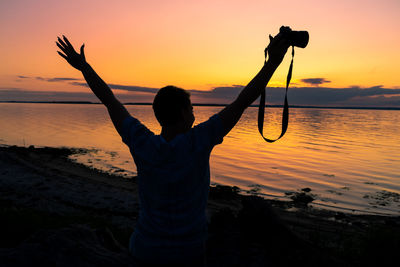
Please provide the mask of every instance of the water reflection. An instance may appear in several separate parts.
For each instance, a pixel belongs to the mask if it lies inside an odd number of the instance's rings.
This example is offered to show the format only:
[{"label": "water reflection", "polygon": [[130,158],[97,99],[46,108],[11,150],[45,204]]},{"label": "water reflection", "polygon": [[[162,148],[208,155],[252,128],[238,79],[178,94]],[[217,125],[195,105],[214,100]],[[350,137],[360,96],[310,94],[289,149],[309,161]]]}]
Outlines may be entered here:
[{"label": "water reflection", "polygon": [[[258,193],[281,198],[285,196],[285,192],[310,187],[317,196],[316,203],[332,205],[338,207],[370,211],[400,213],[400,203],[394,201],[386,206],[372,205],[370,199],[363,197],[383,190],[400,194],[400,139],[398,135],[400,122],[400,111],[366,110],[305,109],[291,109],[289,128],[286,135],[278,142],[271,144],[265,143],[257,131],[257,108],[251,108],[246,111],[236,127],[225,138],[223,143],[214,149],[211,159],[212,182],[238,186],[246,190],[251,190],[253,185],[258,185]],[[102,105],[40,104],[0,104],[0,138],[2,143],[21,145],[82,147],[95,150],[87,155],[74,157],[79,161],[108,171],[123,169],[127,175],[135,175],[136,169],[128,150],[122,143],[109,118],[106,110]],[[160,128],[152,112],[151,106],[128,106],[129,111],[156,133],[160,133]],[[265,133],[271,138],[279,136],[281,129],[281,109],[267,108],[266,113]],[[219,111],[222,107],[194,107],[197,125]]]}]

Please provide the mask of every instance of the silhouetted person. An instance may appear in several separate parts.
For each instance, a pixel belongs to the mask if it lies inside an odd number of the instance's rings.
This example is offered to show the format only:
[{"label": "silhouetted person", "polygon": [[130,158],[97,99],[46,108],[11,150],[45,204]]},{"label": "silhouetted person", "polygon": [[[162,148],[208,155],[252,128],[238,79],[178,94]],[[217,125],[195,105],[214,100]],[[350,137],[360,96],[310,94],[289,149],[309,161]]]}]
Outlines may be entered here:
[{"label": "silhouetted person", "polygon": [[289,45],[279,34],[274,38],[270,37],[269,58],[259,72],[241,92],[236,100],[206,121],[192,128],[195,119],[189,93],[182,89],[172,86],[161,88],[155,97],[153,104],[154,113],[162,128],[160,135],[155,135],[138,120],[130,115],[126,109],[116,98],[110,89],[86,61],[83,44],[78,55],[66,37],[58,38],[57,45],[63,53],[57,52],[73,67],[81,71],[92,91],[106,107],[113,123],[124,143],[128,145],[137,167],[140,207],[140,212],[136,227],[130,241],[130,251],[140,267],[150,264],[169,264],[173,266],[203,266],[205,257],[205,244],[207,232],[206,210],[210,181],[209,158],[213,147],[223,141],[223,137],[235,126],[245,109],[256,100],[283,59]]}]

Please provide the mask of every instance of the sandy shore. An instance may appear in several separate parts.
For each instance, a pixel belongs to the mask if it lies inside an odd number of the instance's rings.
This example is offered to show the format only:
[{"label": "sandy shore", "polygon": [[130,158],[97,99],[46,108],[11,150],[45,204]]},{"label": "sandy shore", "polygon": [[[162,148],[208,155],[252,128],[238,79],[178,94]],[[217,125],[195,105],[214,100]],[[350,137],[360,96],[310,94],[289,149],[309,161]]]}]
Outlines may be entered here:
[{"label": "sandy shore", "polygon": [[[130,266],[130,257],[127,250],[128,239],[134,228],[139,208],[135,178],[129,179],[107,174],[70,161],[67,157],[74,153],[85,153],[84,149],[46,148],[0,147],[0,197],[1,225],[0,260],[1,266],[31,266],[35,263],[44,266]],[[400,251],[400,217],[391,217],[364,215],[354,215],[310,208],[306,203],[311,200],[305,191],[300,193],[296,201],[286,202],[267,200],[254,196],[245,196],[238,194],[235,188],[220,186],[211,188],[207,213],[209,218],[208,266],[286,266],[295,264],[313,266],[329,265],[342,266],[389,266],[400,262],[396,254]]]}]

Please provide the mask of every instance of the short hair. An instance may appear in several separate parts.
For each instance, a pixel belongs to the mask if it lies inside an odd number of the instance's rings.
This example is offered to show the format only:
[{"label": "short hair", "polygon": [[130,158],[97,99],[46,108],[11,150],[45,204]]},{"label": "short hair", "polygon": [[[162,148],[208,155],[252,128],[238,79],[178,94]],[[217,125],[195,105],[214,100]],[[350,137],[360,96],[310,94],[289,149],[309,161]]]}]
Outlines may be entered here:
[{"label": "short hair", "polygon": [[182,116],[181,111],[186,108],[191,106],[190,93],[184,89],[169,85],[160,89],[157,93],[154,99],[153,104],[153,109],[156,117],[161,126],[170,125],[182,120]]}]

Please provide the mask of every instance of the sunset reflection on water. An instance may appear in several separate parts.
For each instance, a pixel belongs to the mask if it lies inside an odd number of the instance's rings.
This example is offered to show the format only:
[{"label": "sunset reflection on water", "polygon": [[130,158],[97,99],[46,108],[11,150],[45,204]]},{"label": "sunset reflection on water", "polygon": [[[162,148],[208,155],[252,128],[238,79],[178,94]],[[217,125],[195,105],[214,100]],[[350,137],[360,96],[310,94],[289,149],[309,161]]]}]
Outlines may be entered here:
[{"label": "sunset reflection on water", "polygon": [[[257,108],[248,108],[236,127],[224,138],[224,142],[214,148],[211,158],[211,175],[212,183],[235,185],[246,191],[254,192],[270,198],[286,199],[285,192],[298,190],[307,187],[316,195],[315,206],[325,205],[345,209],[396,214],[400,213],[400,200],[398,196],[400,192],[400,139],[398,135],[400,122],[400,111],[383,110],[300,109],[291,108],[288,132],[282,139],[272,144],[266,143],[259,134],[257,128]],[[78,147],[92,149],[91,153],[73,156],[74,160],[108,171],[135,175],[136,170],[128,150],[122,142],[109,119],[105,108],[100,105],[58,104],[9,104],[1,103],[0,108],[0,143],[14,145],[55,146]],[[264,133],[271,139],[280,135],[282,109],[277,108],[266,108]],[[151,106],[126,106],[131,113],[157,134],[161,131],[152,111]],[[196,125],[219,111],[223,107],[195,107]],[[379,194],[386,191],[393,193],[390,199],[379,202]]]}]

